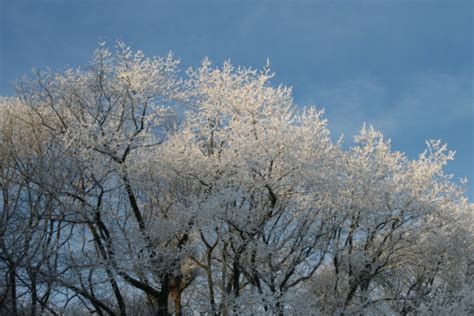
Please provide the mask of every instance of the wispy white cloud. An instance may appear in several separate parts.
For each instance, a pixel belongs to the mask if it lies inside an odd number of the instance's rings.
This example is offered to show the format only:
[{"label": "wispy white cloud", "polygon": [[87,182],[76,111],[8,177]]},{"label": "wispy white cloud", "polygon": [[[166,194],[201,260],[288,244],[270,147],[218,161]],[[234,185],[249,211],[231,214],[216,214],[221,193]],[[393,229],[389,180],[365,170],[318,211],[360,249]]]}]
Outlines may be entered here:
[{"label": "wispy white cloud", "polygon": [[325,108],[332,128],[336,135],[342,133],[349,137],[357,132],[363,122],[373,125],[391,137],[407,130],[419,131],[423,129],[434,130],[438,127],[456,126],[456,120],[474,120],[474,99],[472,85],[472,77],[465,74],[419,73],[400,81],[391,84],[383,82],[375,77],[363,76],[336,83],[315,86],[301,99],[305,103],[313,103]]},{"label": "wispy white cloud", "polygon": [[341,133],[347,137],[356,133],[364,121],[374,124],[381,115],[380,112],[384,111],[388,100],[388,95],[387,88],[374,78],[368,77],[360,77],[340,82],[329,83],[316,86],[308,90],[309,93],[302,97],[300,102],[315,104],[316,106],[325,108],[327,117],[334,136],[338,137]]},{"label": "wispy white cloud", "polygon": [[433,73],[422,73],[414,76],[408,80],[385,114],[377,119],[389,132],[395,134],[402,128],[427,128],[431,129],[440,126],[454,125],[455,121],[470,118],[472,120],[474,113],[474,102],[472,86],[472,78],[466,75],[456,75]]}]

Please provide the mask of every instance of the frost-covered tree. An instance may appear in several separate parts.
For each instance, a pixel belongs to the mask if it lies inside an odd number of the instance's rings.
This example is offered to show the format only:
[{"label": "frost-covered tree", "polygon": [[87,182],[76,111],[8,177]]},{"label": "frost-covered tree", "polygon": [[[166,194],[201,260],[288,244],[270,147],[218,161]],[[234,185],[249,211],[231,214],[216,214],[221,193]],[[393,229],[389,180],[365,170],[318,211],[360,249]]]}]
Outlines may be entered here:
[{"label": "frost-covered tree", "polygon": [[180,74],[177,61],[171,54],[163,58],[148,58],[119,42],[112,52],[101,44],[87,67],[56,72],[38,71],[17,83],[17,97],[1,99],[0,135],[1,241],[0,268],[2,272],[0,295],[3,311],[16,315],[27,307],[32,314],[47,310],[51,313],[144,314],[166,315],[199,312],[215,315],[248,314],[361,314],[472,313],[474,252],[473,205],[464,197],[462,184],[456,184],[442,169],[453,156],[440,141],[429,141],[427,151],[414,161],[393,150],[380,132],[364,127],[355,139],[354,147],[345,149],[341,141],[333,142],[322,112],[312,107],[302,108],[295,105],[290,87],[271,85],[273,75],[266,66],[261,71],[225,64],[214,68],[206,58],[200,66]]},{"label": "frost-covered tree", "polygon": [[[59,201],[60,194],[57,189],[68,179],[66,174],[58,172],[67,164],[53,135],[47,133],[31,111],[15,98],[0,99],[0,189],[2,193],[0,225],[0,268],[5,276],[0,299],[3,307],[0,311],[13,314],[20,312],[35,315],[46,310],[51,311],[51,298],[55,293],[54,289],[55,281],[51,278],[43,278],[40,271],[46,271],[51,274],[56,273],[58,266],[58,250],[68,237],[68,228],[66,223],[61,220],[59,215],[63,207]],[[56,189],[52,189],[53,182]]]},{"label": "frost-covered tree", "polygon": [[[21,81],[17,86],[20,101],[33,111],[45,129],[62,140],[64,154],[72,158],[76,180],[59,189],[70,205],[66,220],[81,224],[86,229],[74,235],[80,239],[70,247],[76,247],[82,243],[81,252],[76,259],[77,253],[70,256],[71,265],[93,266],[105,272],[121,314],[125,314],[125,305],[118,278],[143,292],[149,297],[150,304],[166,312],[168,293],[168,269],[160,270],[160,255],[156,250],[152,223],[147,223],[147,217],[152,210],[145,209],[145,197],[141,197],[141,190],[135,186],[134,176],[129,171],[133,156],[142,148],[151,148],[163,141],[162,122],[166,119],[168,102],[178,97],[179,79],[175,77],[177,62],[170,55],[165,58],[145,58],[141,52],[134,53],[120,42],[114,56],[104,47],[100,47],[95,53],[87,70],[68,70],[62,73],[36,72],[34,78]],[[94,298],[96,309],[114,310],[107,303],[101,302],[93,288],[94,280],[89,280],[87,286],[81,286],[79,294],[88,299]],[[77,278],[81,278],[84,269],[76,268],[62,284],[75,291]],[[95,245],[84,243],[88,239],[92,239]]]}]

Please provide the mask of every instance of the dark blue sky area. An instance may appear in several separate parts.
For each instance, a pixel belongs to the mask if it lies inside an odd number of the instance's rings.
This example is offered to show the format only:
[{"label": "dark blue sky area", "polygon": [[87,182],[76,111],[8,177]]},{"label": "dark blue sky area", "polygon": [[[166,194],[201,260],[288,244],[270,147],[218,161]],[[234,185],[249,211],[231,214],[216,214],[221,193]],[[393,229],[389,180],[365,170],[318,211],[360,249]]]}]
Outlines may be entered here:
[{"label": "dark blue sky area", "polygon": [[[202,58],[208,56],[216,65],[229,58],[234,64],[261,67],[268,56],[277,75],[274,84],[282,83],[293,86],[297,103],[303,105],[313,104],[326,109],[329,125],[335,137],[343,132],[348,143],[364,122],[372,124],[390,138],[395,149],[405,152],[413,159],[424,149],[424,140],[430,138],[441,139],[457,152],[456,159],[448,168],[457,178],[466,176],[474,182],[474,115],[473,50],[474,28],[473,21],[474,1],[468,1],[235,1],[40,1],[14,1],[0,0],[1,39],[0,44],[0,94],[9,95],[13,93],[10,82],[29,72],[32,67],[57,69],[86,64],[100,39],[112,44],[119,38],[135,49],[140,49],[149,55],[162,55],[171,50],[181,59],[183,68],[197,66]],[[469,196],[474,198],[474,187],[472,181],[469,185]]]}]

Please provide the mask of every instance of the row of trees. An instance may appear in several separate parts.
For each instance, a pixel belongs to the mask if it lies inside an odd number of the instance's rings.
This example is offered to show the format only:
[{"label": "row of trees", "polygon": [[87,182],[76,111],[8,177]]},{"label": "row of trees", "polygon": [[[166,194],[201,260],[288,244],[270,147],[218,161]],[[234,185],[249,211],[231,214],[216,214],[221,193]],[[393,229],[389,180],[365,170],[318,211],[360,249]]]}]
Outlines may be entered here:
[{"label": "row of trees", "polygon": [[252,314],[334,314],[339,313],[392,314],[474,312],[474,226],[473,205],[463,196],[463,184],[456,184],[442,170],[454,154],[438,141],[429,141],[427,150],[415,161],[392,149],[380,132],[364,126],[351,149],[332,141],[321,111],[294,106],[290,88],[270,86],[271,71],[234,67],[228,62],[216,69],[207,61],[181,75],[174,57],[148,58],[119,42],[113,53],[101,44],[86,69],[69,69],[63,72],[39,71],[17,83],[17,96],[0,100],[0,312],[15,315],[94,313],[99,315],[184,314],[195,312],[216,315]]}]

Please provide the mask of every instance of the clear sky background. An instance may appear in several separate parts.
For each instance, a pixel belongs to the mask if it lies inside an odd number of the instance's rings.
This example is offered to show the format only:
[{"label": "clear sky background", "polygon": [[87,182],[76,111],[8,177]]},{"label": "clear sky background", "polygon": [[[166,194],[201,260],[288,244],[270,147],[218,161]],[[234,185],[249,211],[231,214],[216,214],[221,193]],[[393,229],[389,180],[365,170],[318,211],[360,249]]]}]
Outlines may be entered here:
[{"label": "clear sky background", "polygon": [[0,0],[0,95],[14,94],[10,82],[30,72],[32,67],[62,69],[86,64],[99,41],[106,40],[111,46],[119,38],[135,49],[141,49],[148,55],[163,55],[172,50],[182,61],[182,67],[197,66],[206,55],[217,65],[229,58],[234,64],[258,67],[263,66],[268,56],[272,62],[272,68],[277,75],[273,82],[294,86],[295,102],[301,105],[314,105],[325,109],[334,138],[343,133],[348,144],[364,122],[373,125],[391,139],[394,148],[414,158],[424,150],[426,138],[441,139],[457,152],[456,160],[446,169],[458,178],[466,176],[471,180],[468,195],[474,201],[474,54],[474,1],[427,1],[374,1],[165,1],[36,1]]}]

